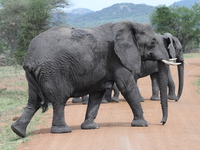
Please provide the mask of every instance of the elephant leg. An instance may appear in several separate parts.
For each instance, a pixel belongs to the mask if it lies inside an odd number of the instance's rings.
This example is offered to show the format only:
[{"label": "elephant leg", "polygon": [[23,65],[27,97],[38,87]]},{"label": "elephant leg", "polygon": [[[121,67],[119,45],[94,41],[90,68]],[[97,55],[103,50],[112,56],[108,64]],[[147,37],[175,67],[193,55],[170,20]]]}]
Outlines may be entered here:
[{"label": "elephant leg", "polygon": [[168,89],[169,87],[168,99],[172,100],[176,100],[177,98],[176,94],[175,93],[175,86],[174,82],[172,78],[171,71],[169,71],[168,74]]},{"label": "elephant leg", "polygon": [[[131,124],[131,126],[136,126],[141,127],[148,126],[148,124],[146,120],[145,120],[143,116],[143,112],[142,107],[140,102],[142,97],[141,96],[139,89],[135,80],[131,72],[126,69],[121,69],[120,73],[119,70],[117,72],[115,81],[117,85],[117,86],[124,97],[128,103],[131,108],[132,111],[134,116],[133,120]],[[127,76],[124,76],[125,75]]]},{"label": "elephant leg", "polygon": [[151,100],[160,100],[159,93],[159,87],[158,82],[159,84],[158,79],[158,73],[154,73],[150,75],[151,80],[152,84],[152,95],[150,99]]},{"label": "elephant leg", "polygon": [[99,128],[98,124],[95,123],[94,120],[96,118],[100,104],[105,91],[96,91],[98,92],[91,93],[89,96],[89,100],[86,113],[85,120],[81,125],[81,128],[84,129],[97,129]]},{"label": "elephant leg", "polygon": [[86,95],[82,97],[82,104],[88,104],[88,99],[90,98]]},{"label": "elephant leg", "polygon": [[111,97],[112,101],[117,102],[119,102],[119,91],[115,83],[114,82],[112,89],[114,90],[114,94],[112,98]]},{"label": "elephant leg", "polygon": [[11,127],[11,128],[17,135],[21,137],[25,137],[26,135],[26,129],[28,125],[35,113],[40,107],[40,101],[41,101],[34,89],[29,85],[29,98],[28,103],[24,111],[21,116],[17,119],[17,121],[12,124]]},{"label": "elephant leg", "polygon": [[112,89],[106,89],[101,102],[103,103],[107,103],[112,101],[111,98]]},{"label": "elephant leg", "polygon": [[[64,110],[66,102],[69,98],[69,94],[67,93],[68,89],[69,88],[64,85],[66,84],[61,84],[55,85],[55,83],[56,79],[54,79],[46,81],[43,85],[43,90],[48,100],[51,101],[53,108],[53,118],[52,122],[51,133],[67,133],[72,131],[72,129],[66,124],[64,114]],[[55,86],[52,86],[53,85]],[[63,90],[64,89],[66,90]]]},{"label": "elephant leg", "polygon": [[[54,102],[52,103],[53,107],[53,120],[52,122],[51,133],[67,133],[72,131],[72,129],[65,123],[65,119],[64,114],[65,103]],[[58,97],[57,98],[58,100]]]},{"label": "elephant leg", "polygon": [[72,99],[72,103],[77,103],[82,102],[82,101],[81,97],[75,97]]},{"label": "elephant leg", "polygon": [[[144,102],[145,101],[140,92],[139,95],[140,102]],[[137,82],[138,78],[135,78],[136,83],[137,85]]]}]

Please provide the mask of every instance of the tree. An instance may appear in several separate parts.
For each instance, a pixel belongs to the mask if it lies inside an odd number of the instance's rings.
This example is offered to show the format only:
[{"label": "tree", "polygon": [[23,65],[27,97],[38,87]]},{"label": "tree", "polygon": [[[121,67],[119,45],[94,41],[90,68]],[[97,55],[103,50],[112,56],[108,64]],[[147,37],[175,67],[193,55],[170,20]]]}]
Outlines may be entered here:
[{"label": "tree", "polygon": [[8,49],[10,49],[9,54],[10,58],[11,57],[13,56],[13,52],[17,45],[17,37],[20,21],[21,23],[22,18],[22,14],[26,9],[25,10],[26,4],[26,2],[22,0],[11,0],[7,1],[5,0],[1,0],[0,3],[2,8],[0,10],[0,38],[2,39],[1,41],[3,45],[8,45]]},{"label": "tree", "polygon": [[30,1],[26,9],[27,9],[25,13],[23,13],[23,16],[20,25],[20,31],[17,37],[18,41],[18,45],[14,53],[14,55],[17,61],[17,63],[21,64],[23,62],[25,54],[26,54],[30,41],[37,35],[42,32],[48,29],[49,27],[48,25],[50,24],[49,21],[51,17],[49,12],[50,10],[50,5],[49,5],[47,0],[33,0],[35,1]]},{"label": "tree", "polygon": [[178,38],[182,44],[185,53],[186,52],[191,52],[192,48],[194,50],[199,47],[200,29],[200,4],[197,3],[190,8],[189,8],[182,6],[183,7],[178,6],[166,7],[165,5],[157,7],[150,17],[151,24],[152,24],[156,32],[160,33],[161,34],[168,32],[172,34]]},{"label": "tree", "polygon": [[61,7],[65,7],[69,4],[64,0],[0,0],[1,7],[0,12],[0,38],[6,43],[3,43],[9,45],[9,56],[15,58],[17,62],[21,64],[23,60],[27,50],[30,42],[35,36],[51,27],[51,26],[57,24],[55,25],[59,24],[54,22],[58,20],[52,20],[51,18],[56,9]]}]

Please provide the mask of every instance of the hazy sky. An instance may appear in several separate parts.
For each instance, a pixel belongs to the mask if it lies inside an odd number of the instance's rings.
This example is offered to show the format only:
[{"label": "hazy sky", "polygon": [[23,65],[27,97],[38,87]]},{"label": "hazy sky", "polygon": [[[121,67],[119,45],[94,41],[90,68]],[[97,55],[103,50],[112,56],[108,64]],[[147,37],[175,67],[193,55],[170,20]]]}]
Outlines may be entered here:
[{"label": "hazy sky", "polygon": [[153,6],[163,5],[165,4],[167,6],[173,4],[174,2],[181,1],[179,0],[97,0],[99,1],[95,0],[68,0],[69,4],[70,2],[70,7],[67,9],[82,8],[87,8],[91,10],[97,11],[110,6],[117,3],[125,3],[123,2],[138,4],[145,4]]}]

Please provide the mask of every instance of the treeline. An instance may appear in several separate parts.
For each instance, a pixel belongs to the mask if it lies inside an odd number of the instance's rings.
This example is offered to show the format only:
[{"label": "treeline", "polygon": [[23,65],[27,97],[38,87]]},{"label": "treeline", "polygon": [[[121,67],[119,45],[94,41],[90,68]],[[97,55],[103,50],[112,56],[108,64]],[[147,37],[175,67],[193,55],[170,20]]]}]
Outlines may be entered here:
[{"label": "treeline", "polygon": [[44,31],[56,25],[60,24],[59,19],[52,19],[53,13],[57,12],[57,9],[61,7],[65,7],[69,4],[64,0],[0,0],[0,53],[4,55],[8,64],[22,64],[30,42],[35,36]]},{"label": "treeline", "polygon": [[[35,36],[44,31],[54,26],[62,24],[69,25],[69,21],[68,23],[64,18],[70,17],[63,13],[59,8],[67,7],[68,3],[64,0],[0,0],[0,66],[2,59],[2,53],[7,64],[22,64],[30,42]],[[127,5],[123,3],[121,4],[112,5],[112,9],[108,9],[106,8],[98,12],[94,12],[99,14],[99,17],[95,17],[92,12],[89,18],[82,17],[74,21],[74,24],[78,23],[79,20],[82,25],[89,26],[96,26],[108,22],[116,22],[122,20],[129,20],[137,22],[150,22],[155,30],[157,32],[162,34],[168,32],[179,38],[183,46],[185,53],[192,52],[196,52],[199,50],[200,24],[200,4],[198,3],[189,8],[182,6],[183,7],[178,6],[166,7],[165,5],[154,8],[155,7],[145,7],[148,5],[137,5],[137,10],[134,4],[128,3]],[[141,18],[141,15],[149,17]],[[90,25],[86,24],[86,22],[90,22]],[[116,17],[112,18],[111,19],[111,15]],[[129,15],[126,15],[128,11]],[[142,19],[138,20],[135,19]]]},{"label": "treeline", "polygon": [[194,5],[190,7],[181,6],[176,6],[176,5],[169,7],[165,6],[165,5],[157,7],[156,8],[150,17],[151,23],[155,30],[157,32],[162,34],[168,32],[179,39],[183,47],[183,51],[186,53],[195,52],[199,52],[200,44],[200,3],[195,3]]}]

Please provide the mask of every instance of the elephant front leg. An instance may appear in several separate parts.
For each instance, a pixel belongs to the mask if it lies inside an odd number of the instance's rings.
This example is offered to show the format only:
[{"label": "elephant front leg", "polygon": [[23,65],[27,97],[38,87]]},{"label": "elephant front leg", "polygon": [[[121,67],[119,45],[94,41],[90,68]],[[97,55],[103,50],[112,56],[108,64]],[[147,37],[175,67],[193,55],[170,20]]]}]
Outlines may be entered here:
[{"label": "elephant front leg", "polygon": [[127,101],[131,108],[134,116],[133,120],[131,124],[131,126],[143,127],[148,126],[148,124],[146,120],[145,120],[143,116],[143,112],[140,102],[140,98],[139,98],[140,96],[139,91],[137,86],[135,86],[131,91],[127,92],[122,92],[122,94]]},{"label": "elephant front leg", "polygon": [[131,75],[132,75],[131,73],[127,72],[126,74],[130,76],[121,79],[121,81],[116,82],[117,86],[128,103],[132,110],[134,116],[133,120],[131,124],[131,126],[135,126],[142,127],[148,126],[148,124],[146,120],[145,120],[143,116],[143,112],[142,107],[140,102],[142,98],[137,85],[135,81]]},{"label": "elephant front leg", "polygon": [[119,91],[115,83],[114,83],[113,87],[112,87],[114,91],[114,94],[112,98],[111,99],[115,102],[119,102]]},{"label": "elephant front leg", "polygon": [[150,75],[151,79],[152,87],[152,95],[150,99],[150,100],[159,101],[160,100],[159,93],[159,87],[158,82],[159,84],[158,77],[158,73],[157,72]]},{"label": "elephant front leg", "polygon": [[169,87],[168,99],[173,100],[177,100],[178,99],[175,93],[175,85],[173,80],[172,77],[170,70],[169,69],[168,76],[168,89]]},{"label": "elephant front leg", "polygon": [[105,91],[97,91],[99,92],[95,92],[89,95],[89,100],[86,113],[85,120],[81,125],[81,128],[84,129],[97,129],[99,128],[98,124],[95,123],[94,120],[96,118],[100,104]]}]

